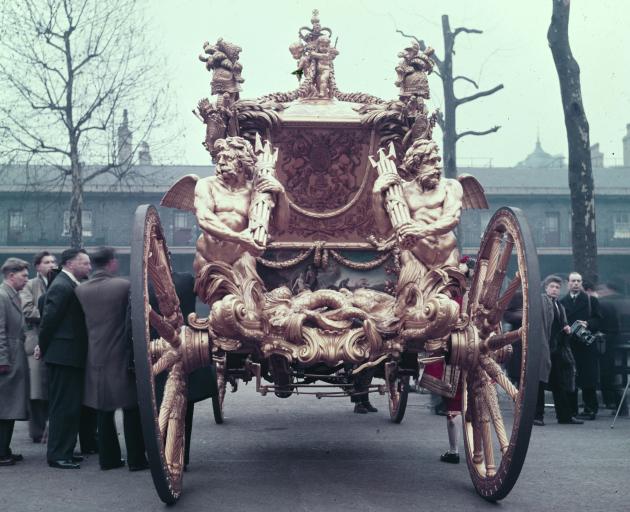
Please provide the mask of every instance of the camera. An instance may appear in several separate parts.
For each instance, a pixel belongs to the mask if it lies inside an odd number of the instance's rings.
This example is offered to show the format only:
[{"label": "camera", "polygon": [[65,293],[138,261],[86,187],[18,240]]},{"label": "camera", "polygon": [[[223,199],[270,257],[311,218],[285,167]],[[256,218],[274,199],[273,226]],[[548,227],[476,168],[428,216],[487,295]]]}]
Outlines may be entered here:
[{"label": "camera", "polygon": [[577,338],[586,346],[590,346],[594,342],[596,337],[592,332],[582,325],[578,319],[570,326],[571,334]]}]

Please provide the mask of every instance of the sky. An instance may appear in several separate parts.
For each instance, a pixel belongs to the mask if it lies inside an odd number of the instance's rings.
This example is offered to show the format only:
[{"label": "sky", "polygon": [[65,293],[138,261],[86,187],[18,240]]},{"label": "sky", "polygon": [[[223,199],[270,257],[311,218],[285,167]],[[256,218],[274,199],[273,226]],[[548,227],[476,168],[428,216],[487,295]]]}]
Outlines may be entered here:
[{"label": "sky", "polygon": [[[397,54],[411,41],[396,33],[398,29],[423,39],[443,57],[441,14],[448,14],[452,28],[464,26],[483,30],[483,34],[459,34],[455,44],[454,74],[470,76],[483,90],[501,83],[506,87],[494,95],[458,107],[457,130],[483,130],[495,125],[502,126],[498,133],[480,137],[464,137],[458,144],[458,166],[513,166],[533,150],[538,132],[543,148],[549,153],[567,155],[567,144],[557,75],[546,38],[552,7],[552,0],[507,1],[503,0],[313,0],[309,1],[193,0],[165,1],[150,2],[151,38],[156,44],[150,54],[158,50],[169,77],[177,124],[182,126],[182,138],[174,156],[182,164],[199,165],[209,163],[209,156],[201,145],[204,134],[203,124],[190,113],[201,98],[210,96],[210,74],[198,59],[204,41],[221,37],[242,47],[241,59],[245,81],[241,98],[254,98],[271,92],[290,91],[297,87],[297,79],[290,73],[296,68],[287,47],[297,39],[298,28],[309,25],[312,9],[319,8],[322,25],[331,28],[340,53],[335,62],[336,83],[343,92],[366,92],[388,100],[396,98],[397,89],[394,85]],[[622,163],[622,138],[630,121],[630,67],[623,63],[623,56],[630,45],[630,32],[626,21],[630,18],[630,2],[615,0],[573,0],[571,4],[570,41],[573,53],[581,68],[583,102],[589,120],[591,144],[599,142],[608,166]],[[432,74],[430,108],[442,107],[441,81]],[[476,92],[472,85],[458,80],[455,94],[463,96]],[[433,135],[440,143],[442,135],[437,128]]]}]

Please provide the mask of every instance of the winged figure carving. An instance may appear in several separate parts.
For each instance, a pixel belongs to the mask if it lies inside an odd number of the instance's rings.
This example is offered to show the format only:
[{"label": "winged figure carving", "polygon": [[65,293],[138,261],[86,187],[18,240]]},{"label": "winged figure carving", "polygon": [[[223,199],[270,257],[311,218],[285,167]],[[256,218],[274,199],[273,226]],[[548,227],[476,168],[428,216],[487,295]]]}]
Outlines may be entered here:
[{"label": "winged figure carving", "polygon": [[457,178],[463,189],[463,200],[462,205],[464,209],[488,209],[489,207],[483,187],[475,177],[469,174],[461,174]]},{"label": "winged figure carving", "polygon": [[192,173],[181,178],[173,185],[169,189],[160,201],[160,205],[163,206],[188,211],[195,213],[194,200],[195,187],[200,177]]}]

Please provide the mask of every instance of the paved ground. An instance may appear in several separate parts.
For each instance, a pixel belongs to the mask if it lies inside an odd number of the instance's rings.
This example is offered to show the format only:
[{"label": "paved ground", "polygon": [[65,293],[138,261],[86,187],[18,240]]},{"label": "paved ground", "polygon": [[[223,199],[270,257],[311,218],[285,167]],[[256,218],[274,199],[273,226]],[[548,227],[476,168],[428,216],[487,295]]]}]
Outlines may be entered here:
[{"label": "paved ground", "polygon": [[[489,504],[475,494],[465,464],[449,465],[437,461],[446,444],[445,419],[428,413],[428,395],[411,394],[406,418],[400,426],[388,422],[384,397],[373,399],[380,413],[364,416],[354,415],[348,401],[336,399],[320,400],[307,396],[282,400],[273,396],[259,397],[251,385],[226,398],[226,424],[214,426],[209,403],[197,404],[190,471],[185,476],[185,492],[173,511],[317,511],[338,512],[448,510],[471,511],[630,511],[630,421],[621,418],[613,431],[607,415],[581,426],[549,425],[535,428],[526,464],[514,491],[499,504]],[[102,472],[93,456],[79,471],[50,470],[45,464],[45,447],[29,443],[25,422],[16,425],[13,448],[27,459],[14,467],[0,468],[0,508],[1,512],[56,511],[139,511],[161,510],[163,506],[154,491],[149,472],[130,473],[125,469]]]}]

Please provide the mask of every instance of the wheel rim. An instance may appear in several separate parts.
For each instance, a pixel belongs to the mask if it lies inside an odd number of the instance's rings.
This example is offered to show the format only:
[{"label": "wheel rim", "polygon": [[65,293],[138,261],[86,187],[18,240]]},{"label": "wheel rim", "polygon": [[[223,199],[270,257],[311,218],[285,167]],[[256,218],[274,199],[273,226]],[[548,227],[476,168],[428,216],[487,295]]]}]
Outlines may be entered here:
[{"label": "wheel rim", "polygon": [[386,363],[387,367],[386,373],[388,397],[388,405],[391,420],[396,423],[400,423],[403,419],[406,407],[408,392],[409,377],[407,376],[400,377],[395,366],[391,363]]},{"label": "wheel rim", "polygon": [[217,389],[216,396],[212,397],[214,419],[216,424],[222,424],[224,421],[224,401],[226,389],[226,378],[225,374],[226,370],[226,357],[225,355],[221,357],[213,357],[214,363],[215,363],[213,367],[217,384]]},{"label": "wheel rim", "polygon": [[[185,419],[187,402],[186,377],[181,356],[179,332],[183,324],[179,303],[171,277],[169,257],[157,211],[153,206],[143,205],[137,209],[134,222],[131,257],[131,310],[136,380],[144,439],[154,484],[160,498],[166,503],[174,503],[181,496],[184,457]],[[168,371],[161,407],[158,411],[155,376]],[[152,312],[149,302],[149,282],[155,289],[161,311],[166,312],[166,316]],[[150,327],[158,330],[161,336],[160,340],[151,340]]]},{"label": "wheel rim", "polygon": [[[472,285],[469,293],[467,312],[474,327],[468,330],[469,336],[478,337],[477,346],[483,348],[478,355],[478,364],[464,371],[462,390],[462,413],[466,457],[471,478],[478,493],[492,502],[504,498],[516,483],[526,456],[535,410],[539,381],[540,351],[542,338],[540,280],[537,256],[530,230],[522,212],[518,209],[500,208],[491,219],[482,240]],[[500,334],[501,317],[511,299],[520,290],[523,297],[523,315],[522,328],[514,333]],[[514,343],[521,340],[522,352],[519,382],[514,387],[499,365],[507,359]],[[512,254],[516,255],[517,271],[513,277],[508,277],[507,268]],[[496,387],[503,390],[511,400],[500,400]],[[505,417],[502,409],[512,413]]]}]

